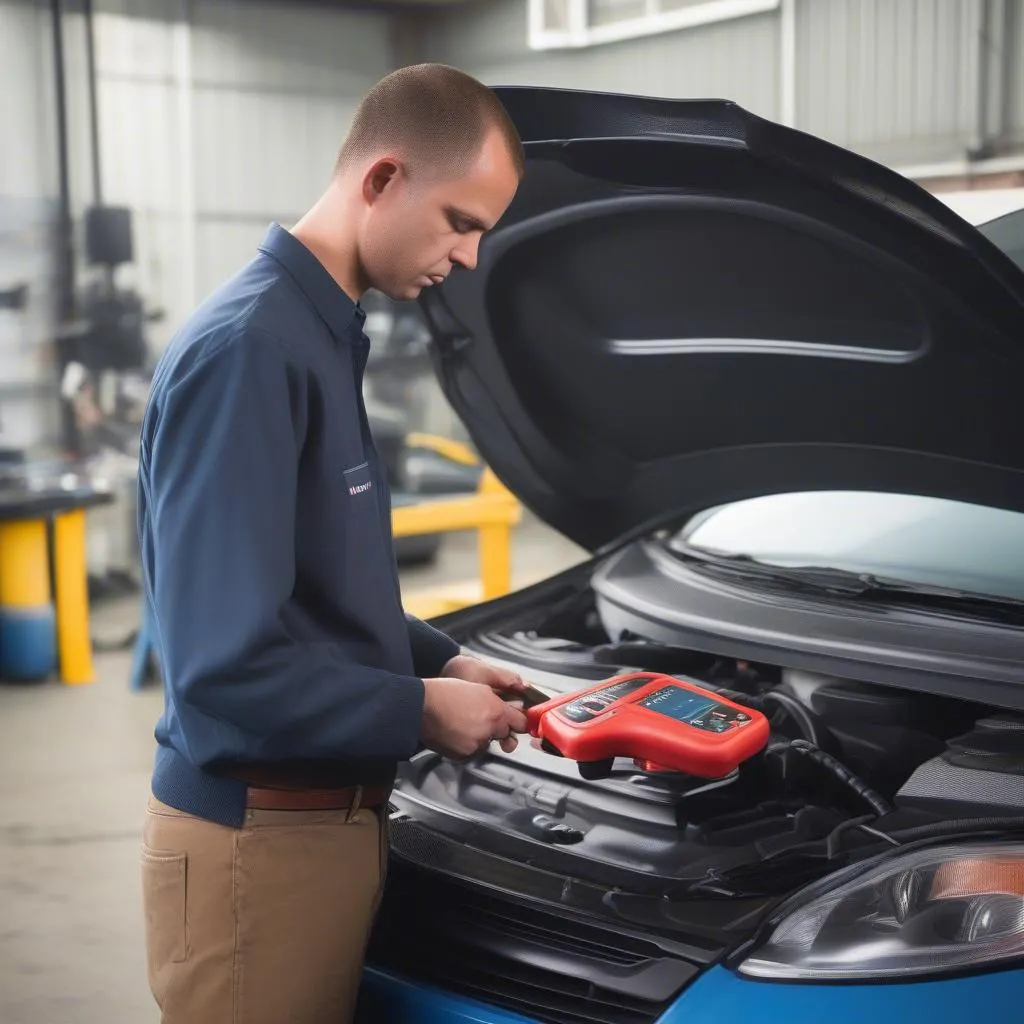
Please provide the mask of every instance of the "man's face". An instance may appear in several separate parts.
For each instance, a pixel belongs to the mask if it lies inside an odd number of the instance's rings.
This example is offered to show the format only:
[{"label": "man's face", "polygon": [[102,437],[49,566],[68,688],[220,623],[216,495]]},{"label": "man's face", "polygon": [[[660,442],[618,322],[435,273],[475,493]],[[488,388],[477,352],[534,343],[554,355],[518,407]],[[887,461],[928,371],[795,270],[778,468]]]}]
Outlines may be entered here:
[{"label": "man's face", "polygon": [[496,224],[514,197],[518,184],[517,172],[501,136],[496,131],[488,134],[477,158],[464,175],[455,179],[409,180],[397,164],[381,160],[365,179],[364,195],[367,205],[359,240],[359,256],[365,283],[395,300],[415,299],[423,288],[442,282],[454,266],[474,269],[482,235]]}]

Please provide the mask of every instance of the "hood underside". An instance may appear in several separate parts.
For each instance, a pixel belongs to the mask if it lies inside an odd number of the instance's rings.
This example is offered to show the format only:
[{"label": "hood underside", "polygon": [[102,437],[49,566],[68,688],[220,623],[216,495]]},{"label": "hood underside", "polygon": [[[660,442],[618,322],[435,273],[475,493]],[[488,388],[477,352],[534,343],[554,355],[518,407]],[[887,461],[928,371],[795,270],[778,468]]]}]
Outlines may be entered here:
[{"label": "hood underside", "polygon": [[528,154],[526,177],[504,219],[482,242],[477,270],[456,273],[420,298],[434,337],[434,360],[443,388],[488,463],[529,509],[577,543],[595,550],[662,521],[751,496],[805,490],[865,490],[920,494],[1024,511],[1024,446],[1020,442],[1018,390],[1024,375],[1024,273],[1000,250],[938,200],[900,175],[834,145],[760,119],[729,102],[667,100],[553,89],[496,89],[520,131]]}]

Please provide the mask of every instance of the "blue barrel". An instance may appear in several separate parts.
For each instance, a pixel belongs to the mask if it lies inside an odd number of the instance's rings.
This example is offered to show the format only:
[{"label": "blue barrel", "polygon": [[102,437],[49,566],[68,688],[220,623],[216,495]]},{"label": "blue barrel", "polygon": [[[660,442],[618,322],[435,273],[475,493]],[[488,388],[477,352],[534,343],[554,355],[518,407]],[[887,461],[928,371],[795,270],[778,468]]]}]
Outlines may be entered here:
[{"label": "blue barrel", "polygon": [[13,682],[34,682],[46,680],[52,675],[56,667],[57,653],[55,616],[53,607],[44,606],[34,609],[0,608],[0,679]]},{"label": "blue barrel", "polygon": [[47,680],[55,670],[57,662],[57,641],[55,615],[51,591],[48,536],[45,522],[41,520],[0,522],[0,679],[19,682]]}]

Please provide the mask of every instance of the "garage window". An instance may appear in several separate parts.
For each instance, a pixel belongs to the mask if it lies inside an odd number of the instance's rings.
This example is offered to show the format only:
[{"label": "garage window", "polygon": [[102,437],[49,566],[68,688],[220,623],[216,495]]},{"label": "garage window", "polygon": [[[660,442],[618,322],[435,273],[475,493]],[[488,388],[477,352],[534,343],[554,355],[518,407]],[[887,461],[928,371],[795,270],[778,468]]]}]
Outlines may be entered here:
[{"label": "garage window", "polygon": [[532,49],[578,48],[671,31],[676,31],[772,11],[780,6],[780,0],[529,0],[529,43]]}]

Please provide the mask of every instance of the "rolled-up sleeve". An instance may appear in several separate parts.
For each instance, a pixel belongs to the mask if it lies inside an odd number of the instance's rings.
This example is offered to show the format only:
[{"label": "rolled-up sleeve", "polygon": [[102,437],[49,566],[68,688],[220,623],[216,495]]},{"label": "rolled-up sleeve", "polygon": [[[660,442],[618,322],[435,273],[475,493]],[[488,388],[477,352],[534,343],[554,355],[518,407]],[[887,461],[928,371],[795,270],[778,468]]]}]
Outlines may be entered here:
[{"label": "rolled-up sleeve", "polygon": [[[165,678],[184,728],[189,761],[200,767],[225,759],[260,760],[300,757],[406,759],[418,749],[424,691],[422,679],[359,664],[339,642],[299,642],[287,629],[280,612],[294,592],[296,577],[294,542],[298,475],[305,414],[304,376],[279,338],[245,326],[236,328],[168,384],[146,452],[152,582],[151,603],[159,631]],[[443,656],[442,644],[433,638],[419,646],[427,661]]]}]

